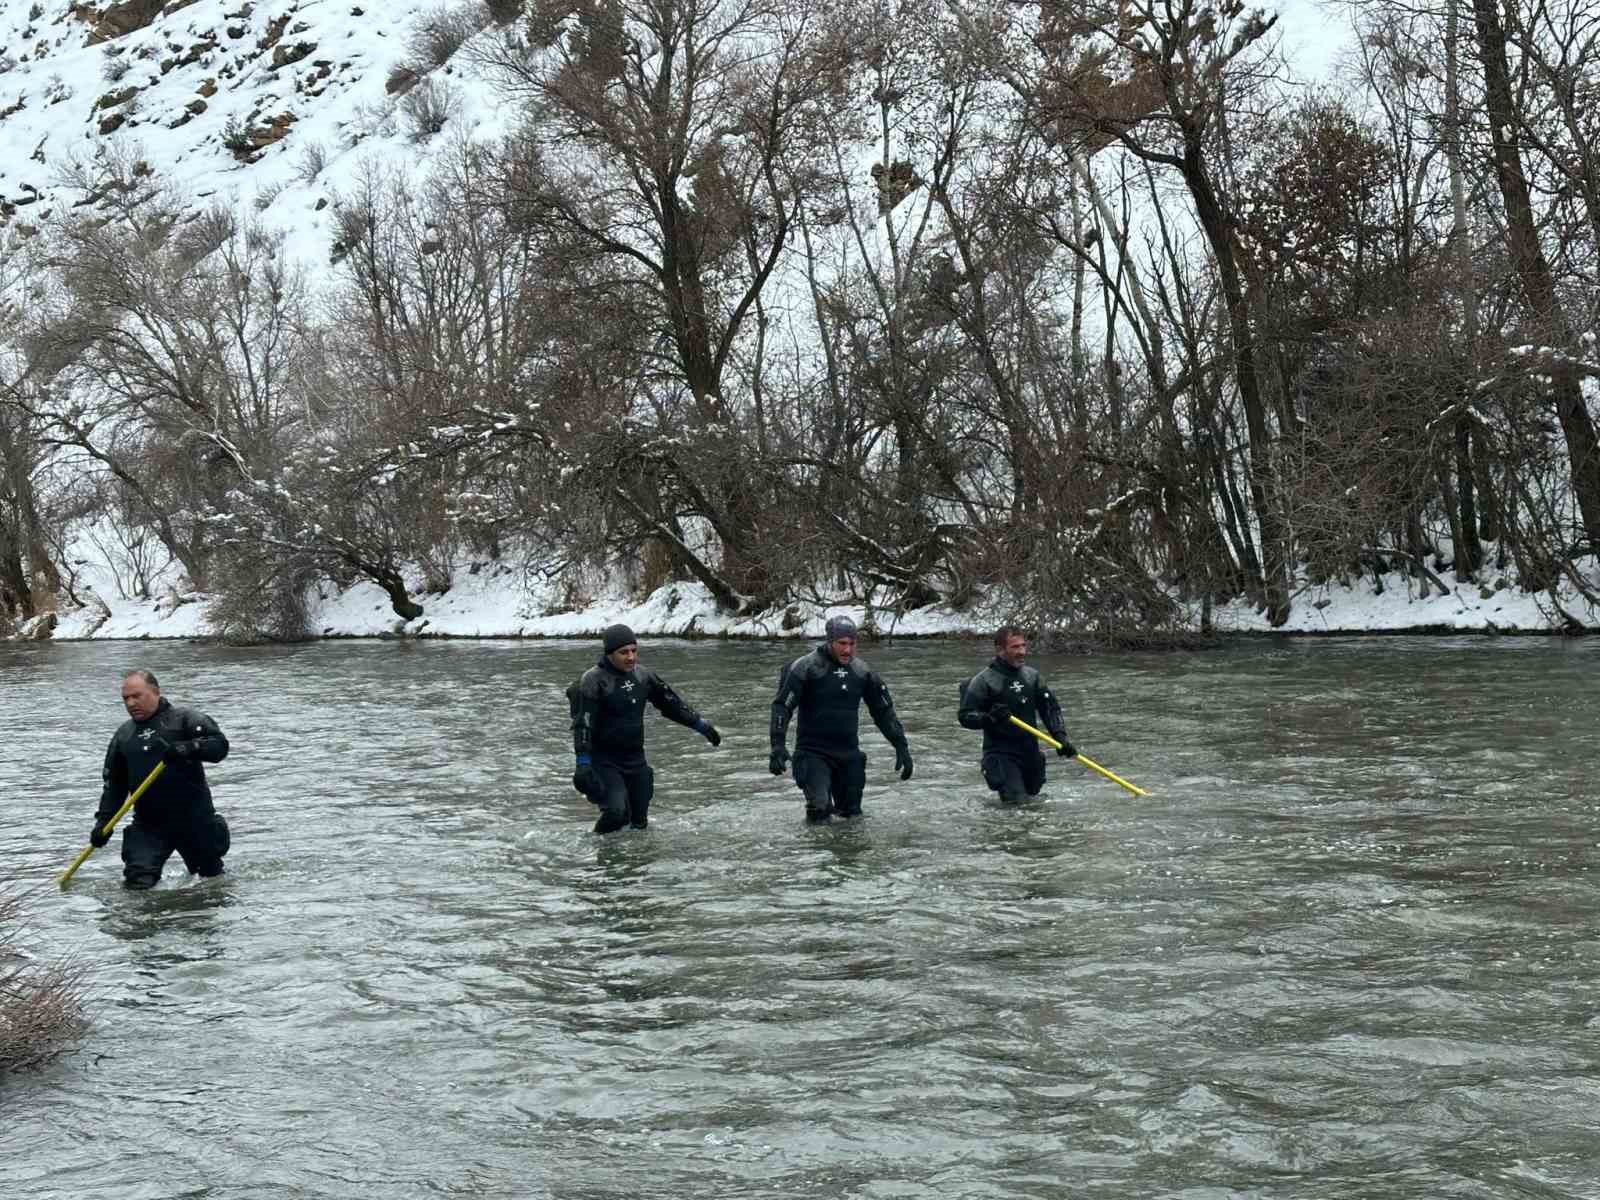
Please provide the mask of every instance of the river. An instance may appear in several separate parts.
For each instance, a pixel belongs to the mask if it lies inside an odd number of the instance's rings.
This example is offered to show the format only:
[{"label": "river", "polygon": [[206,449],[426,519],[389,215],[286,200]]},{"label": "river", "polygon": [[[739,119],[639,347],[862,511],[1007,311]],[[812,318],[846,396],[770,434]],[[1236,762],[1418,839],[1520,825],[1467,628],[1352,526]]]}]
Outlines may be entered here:
[{"label": "river", "polygon": [[[807,828],[796,788],[766,773],[767,705],[790,644],[644,640],[641,655],[725,731],[721,749],[662,719],[648,725],[658,787],[649,830],[594,837],[592,806],[573,792],[564,687],[596,653],[578,642],[342,642],[250,649],[153,642],[1,645],[0,860],[12,888],[27,887],[34,946],[72,952],[90,967],[90,1032],[43,1071],[0,1081],[0,1195],[33,1199],[658,1198],[1600,1197],[1597,885],[1600,640],[1394,638],[1250,641],[1207,653],[1032,658],[1058,690],[1078,749],[1151,792],[1145,799],[1053,758],[1045,794],[1020,810],[992,804],[977,773],[977,737],[954,724],[957,683],[987,658],[981,643],[905,642],[862,648],[891,685],[917,760],[907,783],[863,713],[869,782],[862,821]],[[210,777],[235,839],[224,878],[187,880],[176,857],[157,891],[124,892],[114,846],[93,856],[63,894],[51,881],[85,842],[123,669],[154,669],[168,697],[210,712],[234,746]]]}]

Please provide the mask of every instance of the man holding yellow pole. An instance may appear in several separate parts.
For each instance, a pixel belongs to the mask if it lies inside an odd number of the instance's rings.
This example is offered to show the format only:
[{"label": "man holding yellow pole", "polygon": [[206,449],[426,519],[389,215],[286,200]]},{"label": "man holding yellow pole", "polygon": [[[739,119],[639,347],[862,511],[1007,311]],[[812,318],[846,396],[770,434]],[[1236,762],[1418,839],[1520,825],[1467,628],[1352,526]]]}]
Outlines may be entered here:
[{"label": "man holding yellow pole", "polygon": [[215,809],[202,763],[217,763],[227,756],[230,743],[211,717],[192,709],[175,706],[162,697],[154,674],[141,670],[128,673],[121,682],[121,698],[129,717],[113,735],[103,764],[103,788],[90,837],[92,847],[104,846],[111,836],[106,826],[132,793],[134,798],[132,822],[124,830],[122,849],[125,884],[131,888],[150,888],[159,881],[165,862],[176,850],[191,873],[207,877],[221,874],[230,839],[228,825]]},{"label": "man holding yellow pole", "polygon": [[1057,755],[1070,758],[1076,755],[1065,731],[1060,704],[1037,670],[1026,665],[1027,640],[1020,626],[1002,625],[993,638],[996,655],[989,665],[962,686],[958,720],[963,727],[983,731],[982,771],[986,784],[1007,804],[1017,804],[1039,793],[1046,779],[1046,762],[1035,737],[1011,721],[1013,717],[1033,725],[1043,725],[1058,744]]}]

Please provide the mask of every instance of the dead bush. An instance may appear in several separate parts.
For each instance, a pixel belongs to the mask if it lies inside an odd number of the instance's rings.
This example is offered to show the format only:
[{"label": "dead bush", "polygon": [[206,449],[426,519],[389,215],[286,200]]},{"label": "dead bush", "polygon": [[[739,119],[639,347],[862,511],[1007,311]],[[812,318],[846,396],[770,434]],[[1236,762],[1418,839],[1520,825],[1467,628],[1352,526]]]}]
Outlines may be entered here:
[{"label": "dead bush", "polygon": [[83,1011],[85,973],[80,963],[67,956],[41,960],[26,947],[22,919],[22,897],[17,892],[0,892],[0,1074],[42,1065],[77,1041],[86,1027]]},{"label": "dead bush", "polygon": [[421,142],[441,132],[450,121],[460,114],[462,103],[459,93],[448,84],[437,83],[431,78],[425,78],[405,96],[401,103],[401,112],[410,130],[411,140]]},{"label": "dead bush", "polygon": [[478,3],[455,8],[440,6],[423,14],[407,40],[408,63],[422,73],[446,65],[463,44],[487,25],[489,18],[488,11]]}]

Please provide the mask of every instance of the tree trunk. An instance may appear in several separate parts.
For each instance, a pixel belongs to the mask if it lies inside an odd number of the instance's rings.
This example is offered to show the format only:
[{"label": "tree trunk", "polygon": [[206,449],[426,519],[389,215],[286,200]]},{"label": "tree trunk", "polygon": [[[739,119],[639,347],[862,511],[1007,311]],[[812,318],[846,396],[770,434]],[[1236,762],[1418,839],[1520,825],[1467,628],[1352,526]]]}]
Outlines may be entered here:
[{"label": "tree trunk", "polygon": [[1250,490],[1261,537],[1262,569],[1260,581],[1269,622],[1276,627],[1285,624],[1290,614],[1285,534],[1278,515],[1272,443],[1267,424],[1266,409],[1257,374],[1255,350],[1248,307],[1227,220],[1201,156],[1199,133],[1187,130],[1182,171],[1217,267],[1226,305],[1236,383],[1245,408],[1251,455]]},{"label": "tree trunk", "polygon": [[[1505,211],[1509,249],[1527,303],[1562,351],[1569,349],[1572,329],[1557,297],[1552,271],[1539,243],[1537,224],[1518,136],[1520,118],[1512,88],[1505,46],[1506,37],[1496,0],[1473,0],[1479,59],[1483,67],[1494,164]],[[1570,370],[1557,369],[1552,378],[1556,412],[1566,440],[1572,486],[1590,548],[1600,552],[1600,441],[1588,413],[1577,376]]]},{"label": "tree trunk", "polygon": [[397,573],[390,571],[374,572],[375,581],[384,589],[390,600],[393,611],[404,620],[411,621],[423,615],[425,609],[409,597],[408,591],[403,581]]}]

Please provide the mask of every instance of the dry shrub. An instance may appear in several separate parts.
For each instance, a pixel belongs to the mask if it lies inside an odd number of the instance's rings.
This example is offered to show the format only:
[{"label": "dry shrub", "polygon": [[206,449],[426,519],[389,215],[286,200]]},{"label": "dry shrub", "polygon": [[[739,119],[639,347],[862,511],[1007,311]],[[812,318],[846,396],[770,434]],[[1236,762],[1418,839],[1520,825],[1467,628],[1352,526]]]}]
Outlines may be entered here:
[{"label": "dry shrub", "polygon": [[639,562],[639,591],[642,596],[648,596],[661,587],[679,578],[682,572],[678,562],[668,547],[658,539],[649,539],[642,545]]},{"label": "dry shrub", "polygon": [[244,645],[263,643],[306,641],[311,635],[307,593],[317,574],[307,562],[285,563],[238,552],[218,575],[226,582],[213,594],[205,612],[208,625],[223,642]]},{"label": "dry shrub", "polygon": [[81,1036],[86,1026],[83,1014],[85,972],[81,964],[67,957],[40,962],[23,947],[22,896],[14,892],[0,892],[0,1073],[40,1066],[63,1051]]},{"label": "dry shrub", "polygon": [[490,14],[479,4],[470,4],[460,8],[438,7],[422,15],[407,40],[408,64],[422,73],[444,66],[463,44],[487,25]]},{"label": "dry shrub", "polygon": [[406,94],[400,103],[400,110],[408,126],[412,140],[419,142],[441,132],[449,121],[458,116],[463,108],[461,94],[448,84],[436,83],[432,78],[423,78],[420,83]]}]

